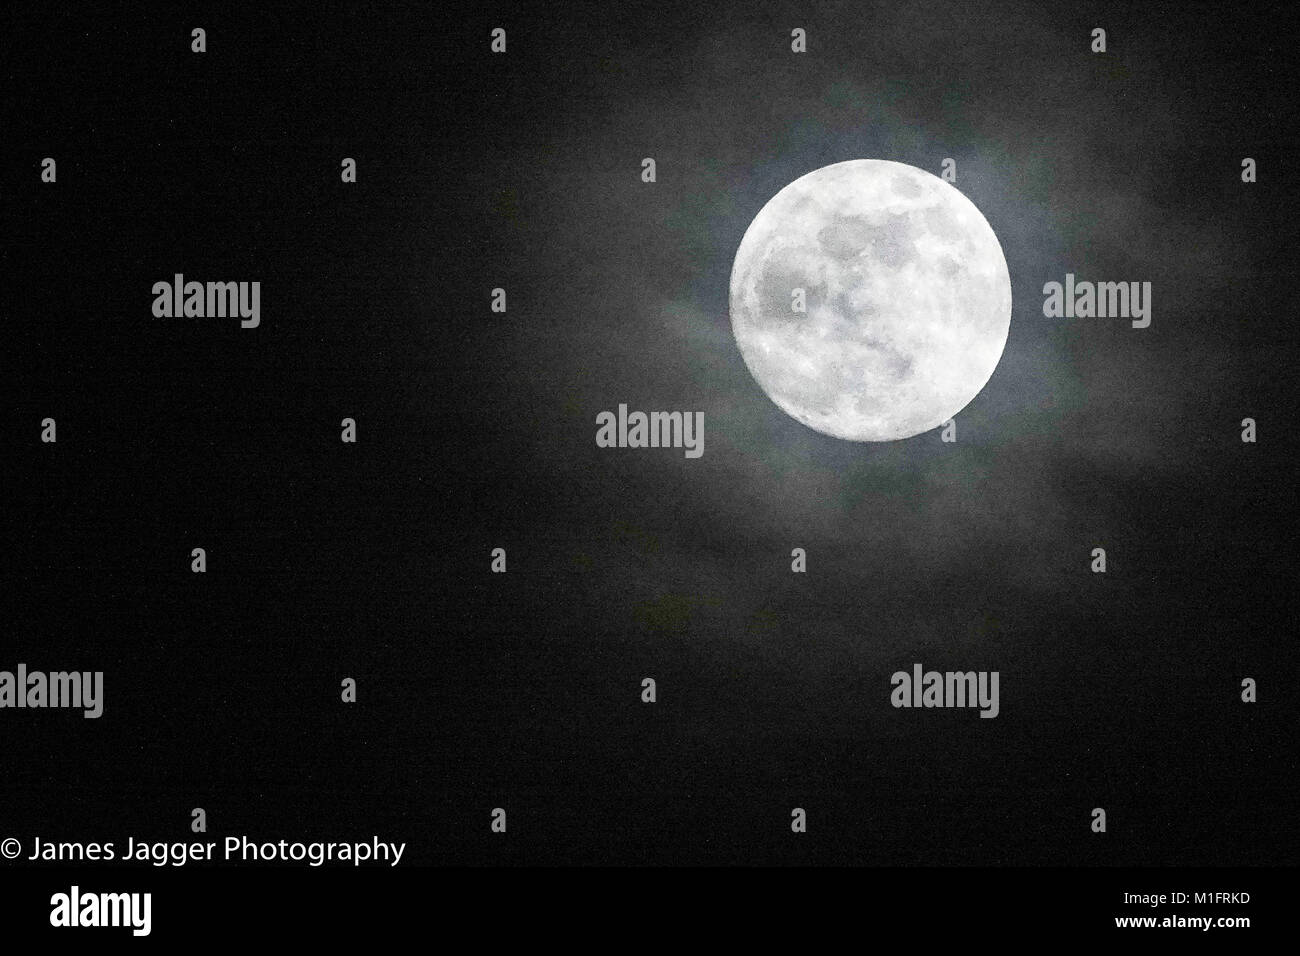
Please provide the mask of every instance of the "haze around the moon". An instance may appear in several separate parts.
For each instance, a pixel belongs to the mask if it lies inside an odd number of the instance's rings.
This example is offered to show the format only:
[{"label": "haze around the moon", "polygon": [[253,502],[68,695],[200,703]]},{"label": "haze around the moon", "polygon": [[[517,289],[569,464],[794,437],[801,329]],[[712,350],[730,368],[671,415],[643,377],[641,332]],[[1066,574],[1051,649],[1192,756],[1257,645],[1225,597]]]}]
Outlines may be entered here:
[{"label": "haze around the moon", "polygon": [[[941,178],[906,164],[880,160],[855,160],[822,167],[790,183],[766,204],[748,228],[737,251],[730,280],[730,309],[733,333],[749,371],[771,400],[795,419],[823,434],[856,441],[886,441],[910,437],[937,427],[956,415],[978,394],[995,370],[1008,336],[1012,291],[1006,262],[995,233],[973,203]],[[805,289],[806,312],[794,311],[793,290]]]}]

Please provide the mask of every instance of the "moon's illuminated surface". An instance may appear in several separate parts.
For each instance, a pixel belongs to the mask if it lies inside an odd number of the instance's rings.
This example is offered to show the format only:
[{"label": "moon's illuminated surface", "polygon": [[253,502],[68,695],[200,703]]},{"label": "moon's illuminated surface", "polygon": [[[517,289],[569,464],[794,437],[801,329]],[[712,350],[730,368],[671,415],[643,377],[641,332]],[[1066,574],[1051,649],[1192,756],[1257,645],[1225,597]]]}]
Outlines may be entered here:
[{"label": "moon's illuminated surface", "polygon": [[[996,235],[976,207],[954,187],[928,172],[892,161],[856,160],[825,166],[790,183],[765,205],[747,229],[736,255],[730,281],[730,311],[734,336],[750,372],[772,401],[795,419],[824,434],[862,442],[902,439],[939,426],[962,410],[982,389],[997,365],[1008,335],[1012,290],[1006,263]],[[795,289],[805,289],[806,312],[795,311]]]}]

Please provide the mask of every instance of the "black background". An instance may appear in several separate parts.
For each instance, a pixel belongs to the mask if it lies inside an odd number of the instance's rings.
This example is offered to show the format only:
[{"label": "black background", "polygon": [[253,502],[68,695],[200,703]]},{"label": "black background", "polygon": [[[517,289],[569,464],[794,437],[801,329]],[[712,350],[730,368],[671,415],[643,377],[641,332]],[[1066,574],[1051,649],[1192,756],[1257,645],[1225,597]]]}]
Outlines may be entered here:
[{"label": "black background", "polygon": [[[399,840],[410,863],[1295,864],[1292,517],[1294,261],[1281,133],[1292,121],[1278,7],[843,5],[456,7],[412,5],[233,13],[217,7],[92,17],[48,6],[6,11],[5,319],[18,398],[8,417],[13,610],[1,668],[105,671],[106,714],[5,710],[1,835],[52,840],[188,840],[190,808],[207,809],[210,839]],[[736,244],[764,201],[803,171],[865,155],[934,170],[945,156],[1003,241],[1017,298],[1005,360],[946,446],[933,433],[883,447],[812,434],[770,405],[730,342],[725,286]],[[706,455],[595,449],[595,413],[617,407],[705,410]],[[1001,716],[889,707],[889,674],[924,667],[1001,672]],[[1041,283],[1079,277],[1154,281],[1153,324],[1043,318]],[[262,321],[152,318],[152,283],[185,278],[262,282]],[[790,27],[809,29],[809,54],[789,53]],[[1107,27],[1111,53],[1087,52],[1094,25]],[[809,574],[789,574],[791,547],[808,548]],[[490,29],[508,28],[508,55],[488,53]],[[1091,548],[1108,548],[1108,575],[1088,573]],[[508,574],[488,573],[490,549],[508,550]],[[492,807],[508,809],[508,835],[488,831]],[[809,833],[790,834],[792,806],[808,809]],[[659,183],[640,183],[641,157],[657,157]],[[1258,445],[1238,440],[1245,415],[1260,421]],[[642,677],[657,678],[659,703],[639,702]],[[1259,704],[1239,702],[1244,676],[1259,681]],[[359,443],[339,442],[341,418],[358,420]],[[338,700],[343,677],[359,680],[358,704]],[[508,314],[487,309],[495,286],[509,290]],[[1239,182],[1245,155],[1258,159],[1260,182]],[[58,420],[58,444],[38,441],[43,417]],[[57,158],[58,183],[40,183],[42,157]],[[358,160],[358,183],[340,183],[342,157]],[[190,573],[191,548],[207,549],[208,573]],[[1107,808],[1108,833],[1089,832],[1095,806]],[[189,52],[194,26],[206,28],[208,53]]]}]

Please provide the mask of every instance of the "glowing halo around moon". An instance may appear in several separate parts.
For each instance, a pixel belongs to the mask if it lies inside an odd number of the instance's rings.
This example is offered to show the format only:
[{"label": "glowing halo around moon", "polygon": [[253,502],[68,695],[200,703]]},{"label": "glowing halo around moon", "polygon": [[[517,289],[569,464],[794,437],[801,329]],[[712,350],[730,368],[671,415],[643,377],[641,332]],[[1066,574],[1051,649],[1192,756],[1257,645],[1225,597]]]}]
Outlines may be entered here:
[{"label": "glowing halo around moon", "polygon": [[[1012,289],[1001,245],[979,210],[959,191],[936,176],[906,164],[880,160],[852,160],[817,169],[787,185],[764,206],[747,229],[736,254],[730,280],[730,310],[733,333],[747,367],[764,392],[783,411],[818,432],[855,442],[905,439],[937,427],[965,408],[991,377],[1008,338]],[[796,310],[797,289],[803,289],[806,312]]]}]

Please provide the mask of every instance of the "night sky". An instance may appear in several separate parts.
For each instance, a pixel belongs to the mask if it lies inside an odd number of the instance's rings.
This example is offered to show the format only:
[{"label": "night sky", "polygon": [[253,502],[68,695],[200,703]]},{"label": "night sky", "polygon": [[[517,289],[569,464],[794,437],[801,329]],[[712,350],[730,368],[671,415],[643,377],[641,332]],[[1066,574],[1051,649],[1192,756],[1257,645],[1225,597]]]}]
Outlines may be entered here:
[{"label": "night sky", "polygon": [[[19,398],[6,422],[19,487],[11,499],[12,631],[1,666],[105,671],[105,716],[8,710],[0,807],[16,837],[187,839],[190,808],[206,807],[212,834],[409,840],[414,863],[1295,864],[1294,569],[1286,526],[1294,516],[1294,235],[1282,132],[1294,122],[1278,5],[1193,11],[1177,5],[857,3],[471,6],[242,13],[208,10],[93,21],[62,11],[11,12],[6,63],[16,93],[3,169],[8,329]],[[993,378],[957,419],[958,441],[846,442],[813,432],[776,408],[749,374],[731,335],[727,288],[735,250],[754,215],[786,183],[831,162],[890,159],[936,173],[947,157],[1002,244],[1014,289],[1010,336]],[[927,669],[999,671],[1001,714],[891,708],[889,675],[919,662]],[[150,286],[179,272],[194,280],[261,280],[262,324],[152,317]],[[704,411],[705,454],[595,447],[596,414],[618,408]],[[1042,285],[1069,273],[1091,281],[1151,281],[1153,320],[1044,318]],[[507,839],[488,830],[492,807],[509,811]],[[808,810],[808,834],[790,834],[790,808]],[[190,548],[207,548],[208,573],[190,574]],[[38,442],[43,417],[58,420],[58,444]],[[341,418],[357,419],[359,443],[339,442]],[[43,156],[58,159],[57,184],[39,182]],[[1259,703],[1240,702],[1241,678],[1259,681]],[[358,679],[358,703],[340,703],[339,681]],[[489,573],[493,547],[508,550],[508,573]],[[189,52],[192,27],[207,29],[208,53]],[[790,53],[791,28],[807,29],[808,53]],[[357,159],[358,183],[340,183],[341,158]],[[790,573],[791,548],[807,549],[808,573]],[[1106,808],[1108,833],[1089,832],[1091,808]],[[507,29],[508,54],[488,51],[495,26]],[[1107,549],[1107,574],[1090,573],[1092,548]],[[641,678],[657,680],[658,703],[640,702]],[[494,287],[508,290],[507,314],[488,309]],[[1240,441],[1245,416],[1258,420],[1259,443]],[[1095,26],[1107,29],[1107,54],[1088,49]],[[1258,161],[1259,182],[1240,181],[1245,156]],[[657,160],[657,183],[641,182],[642,158]]]}]

